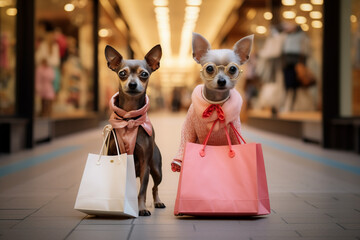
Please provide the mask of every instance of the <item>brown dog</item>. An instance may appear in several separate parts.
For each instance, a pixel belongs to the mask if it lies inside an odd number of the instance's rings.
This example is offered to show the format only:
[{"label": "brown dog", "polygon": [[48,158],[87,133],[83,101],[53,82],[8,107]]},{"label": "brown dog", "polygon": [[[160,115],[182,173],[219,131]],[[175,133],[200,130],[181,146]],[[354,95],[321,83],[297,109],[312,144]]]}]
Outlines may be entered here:
[{"label": "brown dog", "polygon": [[[150,74],[160,67],[159,61],[162,55],[161,45],[157,45],[148,52],[143,60],[124,60],[122,56],[112,47],[106,45],[105,52],[105,56],[108,63],[108,67],[118,75],[119,79],[119,93],[118,101],[113,104],[127,112],[140,109],[146,104],[146,91]],[[155,142],[154,129],[150,137],[143,127],[139,126],[134,151],[134,157],[136,172],[136,176],[140,178],[140,189],[138,197],[139,211],[139,216],[149,216],[152,214],[146,208],[146,194],[150,173],[154,181],[153,194],[155,208],[165,208],[158,195],[158,186],[161,182],[162,178],[162,160],[160,152]],[[110,138],[108,154],[113,155],[117,154],[114,138]]]}]

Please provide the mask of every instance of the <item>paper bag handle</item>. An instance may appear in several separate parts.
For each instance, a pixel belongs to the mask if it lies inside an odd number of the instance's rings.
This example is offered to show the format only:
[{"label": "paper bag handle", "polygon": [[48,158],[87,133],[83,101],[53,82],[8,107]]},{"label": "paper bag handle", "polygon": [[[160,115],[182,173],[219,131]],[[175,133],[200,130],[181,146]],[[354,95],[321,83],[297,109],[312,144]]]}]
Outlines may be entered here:
[{"label": "paper bag handle", "polygon": [[233,130],[237,139],[240,145],[241,143],[241,142],[239,138],[240,137],[244,144],[245,143],[246,145],[246,142],[241,135],[234,126],[232,122],[229,123],[229,124]]},{"label": "paper bag handle", "polygon": [[100,165],[101,155],[102,157],[106,141],[110,139],[110,132],[112,132],[115,141],[117,153],[118,155],[119,160],[120,158],[120,152],[118,142],[115,134],[111,125],[106,125],[103,130],[103,133],[107,132],[105,137],[99,154],[99,158],[97,162],[97,165]]},{"label": "paper bag handle", "polygon": [[[207,136],[204,141],[203,146],[199,153],[201,157],[204,157],[205,155],[205,148],[212,132],[215,125],[219,119],[218,119],[216,120],[215,120]],[[229,157],[233,158],[235,156],[235,152],[232,149],[232,147],[231,140],[226,126],[225,124],[224,128],[227,139],[229,146]],[[246,141],[242,138],[241,134],[237,131],[232,122],[229,123],[234,132],[239,144],[241,144],[240,138],[246,145]]]},{"label": "paper bag handle", "polygon": [[[123,139],[118,139],[116,136],[116,131],[114,135],[114,130],[112,126],[112,125],[109,124],[105,126],[103,130],[103,136],[104,136],[106,131],[107,132],[113,131],[113,135],[115,143],[115,144],[119,144],[119,147],[118,145],[120,152],[121,153],[126,153],[126,149],[123,141],[121,140]],[[107,138],[107,144],[105,145],[109,146],[110,139],[111,138],[106,136],[104,139],[105,141]],[[119,141],[120,140],[122,141]]]}]

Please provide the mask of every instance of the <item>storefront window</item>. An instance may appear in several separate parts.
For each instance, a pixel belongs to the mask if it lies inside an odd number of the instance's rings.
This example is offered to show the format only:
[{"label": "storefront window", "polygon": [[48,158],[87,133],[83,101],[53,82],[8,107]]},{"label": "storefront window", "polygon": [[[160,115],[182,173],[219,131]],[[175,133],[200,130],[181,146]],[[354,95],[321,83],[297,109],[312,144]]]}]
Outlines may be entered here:
[{"label": "storefront window", "polygon": [[0,116],[13,115],[15,114],[15,103],[16,97],[15,93],[16,79],[15,71],[16,61],[16,54],[15,50],[16,42],[16,17],[17,13],[16,4],[16,0],[4,0],[0,2]]},{"label": "storefront window", "polygon": [[86,0],[62,1],[55,0],[47,1],[37,0],[35,4],[35,65],[36,63],[35,84],[36,94],[35,107],[36,115],[43,117],[57,117],[77,115],[82,115],[93,109],[93,57],[94,53],[93,32],[92,1]]},{"label": "storefront window", "polygon": [[107,66],[107,62],[105,58],[104,51],[107,44],[113,47],[122,54],[123,58],[126,59],[130,58],[129,54],[128,37],[129,39],[128,32],[129,32],[124,22],[121,17],[121,13],[119,7],[115,1],[100,1],[100,15],[98,37],[99,35],[99,51],[98,55],[99,71],[99,109],[101,113],[107,116],[108,105],[111,97],[118,91],[119,84],[118,79],[114,73]]},{"label": "storefront window", "polygon": [[360,0],[352,0],[350,20],[351,26],[351,57],[352,79],[352,116],[360,116],[360,26],[359,22],[360,14]]},{"label": "storefront window", "polygon": [[[246,20],[241,26],[247,30],[247,34],[254,33],[255,37],[253,52],[249,62],[244,65],[246,69],[244,76],[245,80],[245,95],[247,99],[248,109],[267,112],[264,116],[272,116],[278,113],[307,112],[316,112],[317,119],[320,119],[322,92],[322,76],[323,12],[323,1],[307,0],[290,1],[282,0],[280,5],[257,7],[250,5],[242,10]],[[243,29],[240,35],[245,35]]]}]

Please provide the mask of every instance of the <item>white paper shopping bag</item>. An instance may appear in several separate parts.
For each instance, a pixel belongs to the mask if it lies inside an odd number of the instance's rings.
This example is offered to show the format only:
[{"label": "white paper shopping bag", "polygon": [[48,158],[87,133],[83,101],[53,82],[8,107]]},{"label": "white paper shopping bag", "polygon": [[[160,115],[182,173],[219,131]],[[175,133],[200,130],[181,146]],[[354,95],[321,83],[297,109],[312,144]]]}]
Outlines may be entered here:
[{"label": "white paper shopping bag", "polygon": [[[110,132],[114,134],[114,139],[117,139],[114,133],[111,129],[106,135],[100,154],[89,154],[84,171],[78,193],[75,205],[75,209],[88,214],[95,215],[113,215],[138,217],[138,203],[135,170],[133,155],[121,154],[119,152],[119,148],[116,140],[118,155],[110,156],[102,155],[104,150],[105,143],[110,136]],[[106,126],[106,130],[110,126]]]}]

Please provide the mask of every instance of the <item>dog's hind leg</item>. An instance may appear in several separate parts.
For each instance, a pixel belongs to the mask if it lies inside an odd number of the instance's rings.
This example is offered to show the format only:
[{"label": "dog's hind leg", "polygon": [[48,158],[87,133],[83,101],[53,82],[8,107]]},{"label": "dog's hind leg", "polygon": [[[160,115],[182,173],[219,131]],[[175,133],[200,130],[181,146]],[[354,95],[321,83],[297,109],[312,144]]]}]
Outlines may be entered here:
[{"label": "dog's hind leg", "polygon": [[154,146],[153,158],[151,162],[151,166],[150,173],[152,177],[154,182],[154,186],[152,189],[153,196],[154,202],[154,207],[157,208],[164,208],[166,207],[164,203],[162,203],[159,197],[158,190],[158,185],[161,183],[162,179],[162,159],[159,149],[155,143]]}]

